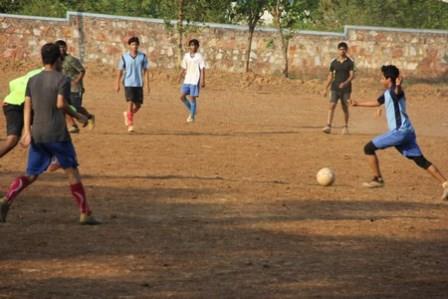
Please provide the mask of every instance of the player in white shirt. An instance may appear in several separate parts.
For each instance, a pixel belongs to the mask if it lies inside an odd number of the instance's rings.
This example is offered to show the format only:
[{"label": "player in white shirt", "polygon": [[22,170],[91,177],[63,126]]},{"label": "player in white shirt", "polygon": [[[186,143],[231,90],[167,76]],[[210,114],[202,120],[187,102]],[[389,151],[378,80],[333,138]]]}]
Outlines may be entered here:
[{"label": "player in white shirt", "polygon": [[197,99],[199,95],[200,89],[205,87],[205,62],[202,56],[198,51],[199,47],[199,40],[193,39],[188,42],[190,52],[185,54],[181,64],[182,70],[180,78],[184,78],[183,84],[181,88],[181,100],[185,105],[189,111],[189,115],[187,119],[188,123],[194,122],[197,108]]}]

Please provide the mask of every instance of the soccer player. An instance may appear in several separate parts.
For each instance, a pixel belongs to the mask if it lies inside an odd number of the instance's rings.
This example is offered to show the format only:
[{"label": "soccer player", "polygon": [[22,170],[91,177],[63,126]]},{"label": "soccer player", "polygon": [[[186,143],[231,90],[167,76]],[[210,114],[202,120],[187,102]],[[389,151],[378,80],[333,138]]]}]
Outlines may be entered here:
[{"label": "soccer player", "polygon": [[437,167],[426,159],[423,155],[416,141],[416,135],[411,122],[406,112],[406,100],[404,92],[401,86],[402,80],[399,73],[399,69],[393,65],[387,65],[381,67],[382,77],[382,83],[386,89],[384,93],[375,101],[365,102],[352,101],[352,106],[367,107],[376,107],[385,104],[386,116],[388,124],[389,132],[375,138],[364,146],[364,151],[368,158],[368,162],[372,170],[374,176],[372,181],[364,183],[363,186],[371,188],[384,186],[384,181],[380,171],[379,162],[376,152],[378,150],[394,147],[404,156],[414,161],[420,167],[425,170],[433,177],[442,184],[443,191],[442,200],[448,200],[448,181],[437,168]]},{"label": "soccer player", "polygon": [[345,125],[342,131],[342,134],[348,134],[349,112],[349,103],[352,89],[351,82],[354,78],[354,62],[347,56],[348,46],[345,42],[338,43],[338,49],[339,53],[338,57],[333,60],[330,65],[330,70],[325,87],[324,96],[327,97],[328,91],[331,85],[330,102],[327,121],[327,125],[321,130],[325,133],[330,134],[331,132],[333,119],[335,110],[338,100],[340,100],[342,109],[344,113],[344,117]]},{"label": "soccer player", "polygon": [[14,179],[5,195],[0,201],[0,222],[5,222],[10,207],[20,192],[34,182],[49,166],[52,158],[56,157],[62,167],[66,172],[70,186],[71,192],[80,209],[80,223],[94,225],[99,223],[93,216],[87,202],[85,193],[78,169],[76,154],[65,123],[65,112],[83,123],[88,122],[87,117],[72,110],[65,100],[70,94],[70,80],[60,72],[62,61],[59,48],[56,44],[48,43],[41,48],[41,54],[44,68],[42,72],[30,78],[27,85],[24,109],[24,128],[21,142],[22,146],[29,146],[26,175],[21,176]]},{"label": "soccer player", "polygon": [[[88,125],[89,129],[93,129],[95,124],[95,116],[89,113],[82,104],[83,99],[83,95],[85,91],[83,81],[86,71],[79,59],[73,56],[67,52],[67,46],[66,42],[62,40],[59,40],[54,43],[59,47],[63,59],[62,70],[63,74],[70,78],[71,82],[70,98],[66,100],[78,111],[78,112],[87,116],[88,120]],[[66,114],[66,119],[69,124],[70,128],[68,129],[70,133],[79,133],[79,128],[76,124],[72,117]]]},{"label": "soccer player", "polygon": [[194,122],[197,109],[197,98],[199,97],[200,87],[205,88],[205,62],[202,56],[198,51],[199,47],[199,40],[193,39],[188,42],[189,48],[189,52],[184,55],[181,65],[182,69],[180,77],[185,79],[181,88],[181,95],[180,99],[188,109],[189,113],[187,120],[188,123]]},{"label": "soccer player", "polygon": [[139,37],[131,37],[128,41],[129,51],[121,56],[118,65],[118,70],[116,82],[116,91],[119,92],[123,80],[125,91],[125,98],[128,104],[127,111],[123,111],[125,125],[126,125],[130,133],[134,131],[134,117],[141,107],[143,103],[144,94],[143,96],[144,77],[146,78],[147,92],[150,93],[149,74],[148,70],[149,66],[149,62],[147,56],[138,50],[140,45]]},{"label": "soccer player", "polygon": [[17,145],[22,134],[23,126],[23,114],[26,86],[29,78],[41,72],[42,68],[32,70],[23,76],[10,81],[9,85],[10,93],[5,98],[3,102],[3,110],[6,121],[7,136],[5,142],[0,147],[0,158],[7,154],[10,151]]}]

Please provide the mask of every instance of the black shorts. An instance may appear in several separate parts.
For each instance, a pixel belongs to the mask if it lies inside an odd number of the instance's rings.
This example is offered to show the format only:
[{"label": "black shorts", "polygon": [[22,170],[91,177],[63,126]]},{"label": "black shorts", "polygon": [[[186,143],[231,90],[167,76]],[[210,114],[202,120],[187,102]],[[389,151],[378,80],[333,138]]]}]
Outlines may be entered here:
[{"label": "black shorts", "polygon": [[143,87],[125,87],[125,98],[128,103],[130,101],[137,104],[143,104]]},{"label": "black shorts", "polygon": [[330,102],[333,103],[337,103],[339,99],[340,101],[341,99],[341,103],[347,105],[349,100],[350,100],[351,93],[350,91],[332,90],[331,89]]},{"label": "black shorts", "polygon": [[15,105],[4,103],[3,106],[3,110],[6,120],[6,122],[7,136],[14,135],[20,137],[22,133],[22,131],[24,124],[24,105]]}]

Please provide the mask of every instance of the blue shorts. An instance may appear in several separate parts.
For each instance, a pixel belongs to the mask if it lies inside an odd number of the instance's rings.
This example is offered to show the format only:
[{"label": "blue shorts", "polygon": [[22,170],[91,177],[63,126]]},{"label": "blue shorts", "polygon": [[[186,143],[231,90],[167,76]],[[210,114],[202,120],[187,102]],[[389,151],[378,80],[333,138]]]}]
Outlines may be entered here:
[{"label": "blue shorts", "polygon": [[183,84],[181,88],[182,95],[183,94],[189,95],[191,96],[198,97],[199,95],[200,90],[200,86],[199,85],[187,84]]},{"label": "blue shorts", "polygon": [[41,143],[36,143],[32,142],[30,145],[28,154],[27,175],[33,176],[41,174],[46,171],[51,162],[53,157],[56,158],[63,169],[72,168],[77,168],[78,165],[76,157],[76,153],[73,145],[71,141],[63,141],[65,142]]},{"label": "blue shorts", "polygon": [[407,131],[394,130],[384,134],[377,137],[372,140],[373,144],[379,149],[384,149],[390,147],[395,147],[403,156],[408,157],[414,157],[423,156],[423,155],[416,141],[416,136],[414,131],[405,130]]}]

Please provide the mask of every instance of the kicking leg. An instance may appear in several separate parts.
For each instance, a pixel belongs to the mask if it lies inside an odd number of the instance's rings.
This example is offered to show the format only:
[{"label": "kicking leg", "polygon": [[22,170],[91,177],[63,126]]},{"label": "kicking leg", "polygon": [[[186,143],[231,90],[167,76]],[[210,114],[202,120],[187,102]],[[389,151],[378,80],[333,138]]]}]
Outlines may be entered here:
[{"label": "kicking leg", "polygon": [[20,176],[13,180],[8,189],[5,196],[1,199],[0,208],[0,222],[6,222],[6,218],[10,207],[13,202],[18,195],[26,188],[34,182],[38,178],[37,174],[36,176]]}]

